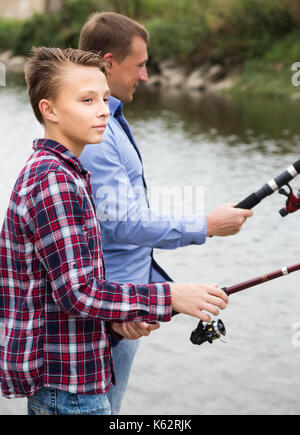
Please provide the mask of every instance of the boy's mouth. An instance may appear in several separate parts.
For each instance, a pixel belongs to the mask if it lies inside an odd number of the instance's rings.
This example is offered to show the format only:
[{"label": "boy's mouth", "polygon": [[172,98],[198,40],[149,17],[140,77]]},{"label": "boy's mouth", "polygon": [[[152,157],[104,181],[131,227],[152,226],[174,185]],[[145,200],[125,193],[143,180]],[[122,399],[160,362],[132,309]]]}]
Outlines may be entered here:
[{"label": "boy's mouth", "polygon": [[94,126],[93,127],[93,128],[101,130],[105,130],[106,126],[106,123],[102,124],[101,124]]}]

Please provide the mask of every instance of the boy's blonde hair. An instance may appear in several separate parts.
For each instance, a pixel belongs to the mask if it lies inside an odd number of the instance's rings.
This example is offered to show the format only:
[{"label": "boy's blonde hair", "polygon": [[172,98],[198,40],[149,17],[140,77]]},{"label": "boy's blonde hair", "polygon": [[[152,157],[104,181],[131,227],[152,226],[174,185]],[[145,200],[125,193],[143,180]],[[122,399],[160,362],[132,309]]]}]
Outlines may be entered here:
[{"label": "boy's blonde hair", "polygon": [[32,49],[32,54],[25,67],[25,76],[30,102],[37,120],[42,124],[44,123],[43,117],[39,109],[39,102],[43,99],[55,99],[59,91],[63,85],[63,81],[61,79],[64,67],[71,64],[96,67],[105,74],[105,64],[101,55],[97,52],[90,52],[71,48],[65,49],[55,48],[40,47]]}]

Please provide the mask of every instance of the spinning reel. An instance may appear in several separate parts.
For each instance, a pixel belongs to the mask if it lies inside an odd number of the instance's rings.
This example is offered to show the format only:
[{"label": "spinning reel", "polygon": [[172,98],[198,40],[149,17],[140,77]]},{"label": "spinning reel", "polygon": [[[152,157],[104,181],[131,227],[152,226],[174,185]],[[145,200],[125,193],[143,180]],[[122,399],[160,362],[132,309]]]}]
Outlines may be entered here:
[{"label": "spinning reel", "polygon": [[226,330],[224,324],[219,318],[216,322],[215,320],[205,324],[200,320],[197,327],[191,334],[190,339],[192,343],[196,345],[200,345],[207,341],[210,343],[217,339],[220,339],[221,337],[226,335]]},{"label": "spinning reel", "polygon": [[287,186],[289,188],[289,192],[288,192],[283,188],[278,189],[278,193],[286,196],[287,197],[286,204],[285,208],[282,208],[279,212],[282,217],[284,217],[291,213],[292,213],[300,209],[300,189],[298,189],[298,191],[296,195],[294,193],[290,185],[288,183]]}]

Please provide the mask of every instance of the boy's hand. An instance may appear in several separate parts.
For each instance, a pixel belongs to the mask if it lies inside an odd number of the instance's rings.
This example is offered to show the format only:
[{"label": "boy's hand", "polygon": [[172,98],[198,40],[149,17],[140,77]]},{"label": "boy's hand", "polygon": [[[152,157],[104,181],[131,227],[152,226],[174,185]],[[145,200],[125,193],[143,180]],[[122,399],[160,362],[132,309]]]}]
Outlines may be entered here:
[{"label": "boy's hand", "polygon": [[215,285],[211,286],[203,284],[198,284],[193,283],[189,284],[170,284],[171,288],[172,308],[177,312],[196,317],[206,322],[210,322],[210,316],[202,311],[204,310],[216,316],[218,315],[220,309],[225,309],[228,303],[228,297],[225,292]]},{"label": "boy's hand", "polygon": [[237,208],[234,207],[235,203],[224,203],[211,212],[207,217],[207,236],[226,236],[233,235],[239,232],[242,226],[248,217],[252,216],[253,212],[249,210]]},{"label": "boy's hand", "polygon": [[153,331],[159,328],[160,324],[158,323],[150,324],[146,322],[126,322],[124,323],[112,323],[112,327],[115,332],[119,334],[125,338],[129,340],[134,340],[142,337],[143,336],[147,336]]}]

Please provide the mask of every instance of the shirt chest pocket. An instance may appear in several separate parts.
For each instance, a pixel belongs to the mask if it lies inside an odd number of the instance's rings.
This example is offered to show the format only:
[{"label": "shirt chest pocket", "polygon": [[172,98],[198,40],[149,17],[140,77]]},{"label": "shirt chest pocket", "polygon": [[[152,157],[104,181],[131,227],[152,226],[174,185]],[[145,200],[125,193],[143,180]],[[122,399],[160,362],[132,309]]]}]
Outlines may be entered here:
[{"label": "shirt chest pocket", "polygon": [[101,250],[102,248],[102,243],[99,223],[94,213],[87,211],[85,214],[85,220],[82,226],[82,231],[89,248],[90,252],[96,249]]},{"label": "shirt chest pocket", "polygon": [[[82,226],[82,230],[84,235],[87,239],[98,236],[97,235],[97,228],[98,224],[94,216],[89,213],[86,213],[85,216],[85,220]],[[96,225],[97,223],[97,227]]]},{"label": "shirt chest pocket", "polygon": [[85,237],[88,238],[88,225],[86,221],[82,226],[82,230]]},{"label": "shirt chest pocket", "polygon": [[92,255],[97,250],[100,252],[102,248],[100,229],[94,205],[92,201],[84,188],[84,194],[82,197],[82,206],[84,210],[84,220],[82,224],[82,232],[84,236],[88,246],[89,251]]}]

